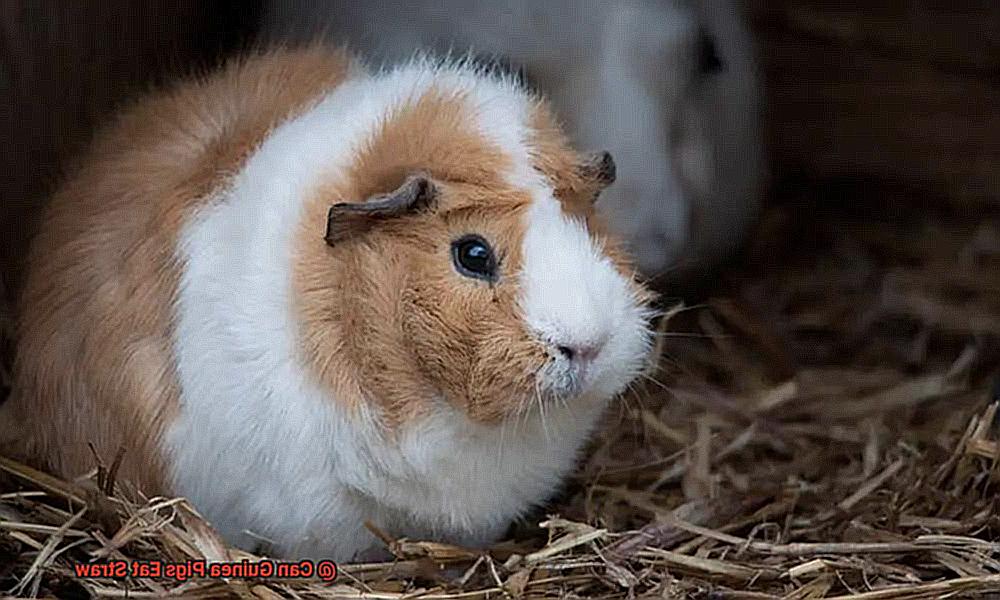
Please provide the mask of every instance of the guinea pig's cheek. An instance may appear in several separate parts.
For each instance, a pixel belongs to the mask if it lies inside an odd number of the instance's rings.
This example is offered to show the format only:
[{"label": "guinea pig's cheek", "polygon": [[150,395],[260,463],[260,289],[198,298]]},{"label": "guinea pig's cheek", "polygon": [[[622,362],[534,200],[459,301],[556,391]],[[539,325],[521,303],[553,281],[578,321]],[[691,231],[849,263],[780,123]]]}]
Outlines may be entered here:
[{"label": "guinea pig's cheek", "polygon": [[538,374],[539,366],[545,363],[545,354],[538,345],[521,341],[508,331],[498,331],[496,336],[485,338],[472,360],[474,367],[470,372],[468,384],[469,396],[468,416],[474,421],[495,423],[523,412],[540,393]]}]

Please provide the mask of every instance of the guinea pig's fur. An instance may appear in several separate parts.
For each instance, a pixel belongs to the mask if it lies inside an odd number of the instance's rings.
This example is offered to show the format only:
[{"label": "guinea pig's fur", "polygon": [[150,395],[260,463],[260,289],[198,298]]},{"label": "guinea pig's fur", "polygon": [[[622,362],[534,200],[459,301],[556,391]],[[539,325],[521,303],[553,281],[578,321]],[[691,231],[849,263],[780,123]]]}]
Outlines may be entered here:
[{"label": "guinea pig's fur", "polygon": [[[137,103],[106,130],[52,201],[31,252],[21,308],[14,394],[0,415],[5,448],[28,461],[67,477],[83,476],[95,463],[88,442],[107,463],[124,447],[120,474],[149,494],[183,494],[230,542],[250,549],[263,538],[277,555],[353,560],[381,555],[381,544],[363,526],[368,520],[396,536],[428,536],[476,546],[493,542],[515,517],[552,494],[609,402],[648,366],[651,346],[649,295],[595,213],[592,203],[613,177],[613,162],[571,149],[545,103],[508,78],[462,63],[419,59],[373,75],[344,52],[312,47],[256,54]],[[488,281],[467,276],[456,267],[454,241],[477,234],[494,248],[496,272]]]},{"label": "guinea pig's fur", "polygon": [[370,3],[345,0],[273,0],[266,2],[265,35],[272,39],[305,39],[324,32],[337,39],[346,39],[367,54],[397,62],[421,47],[464,52],[468,47],[488,59],[497,58],[520,70],[551,99],[577,145],[608,148],[620,167],[618,182],[598,204],[613,229],[625,241],[644,275],[666,284],[684,283],[715,267],[740,246],[757,213],[764,171],[759,125],[760,97],[752,39],[735,0],[549,0],[390,0]]}]

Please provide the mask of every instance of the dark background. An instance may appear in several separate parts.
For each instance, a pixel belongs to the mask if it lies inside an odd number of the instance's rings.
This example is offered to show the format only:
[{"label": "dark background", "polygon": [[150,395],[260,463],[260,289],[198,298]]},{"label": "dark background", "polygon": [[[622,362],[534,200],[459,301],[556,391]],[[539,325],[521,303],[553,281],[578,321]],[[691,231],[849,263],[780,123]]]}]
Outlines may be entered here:
[{"label": "dark background", "polygon": [[2,281],[9,297],[20,272],[20,263],[45,198],[58,182],[62,172],[119,104],[174,77],[202,70],[241,48],[252,38],[262,3],[257,0],[0,0],[0,133],[5,143],[0,159],[0,216]]},{"label": "dark background", "polygon": [[[759,56],[767,87],[767,126],[775,187],[771,199],[783,196],[781,190],[806,186],[844,191],[825,195],[824,202],[861,202],[852,190],[878,188],[879,194],[865,194],[864,202],[883,201],[902,213],[944,202],[971,216],[997,203],[1000,188],[1000,3],[927,1],[861,3],[769,0],[748,4],[750,20],[759,38]],[[252,44],[262,0],[166,0],[124,1],[0,0],[0,114],[5,150],[0,157],[0,232],[0,274],[8,300],[13,296],[25,247],[45,198],[96,129],[123,101],[177,75],[197,72]]]}]

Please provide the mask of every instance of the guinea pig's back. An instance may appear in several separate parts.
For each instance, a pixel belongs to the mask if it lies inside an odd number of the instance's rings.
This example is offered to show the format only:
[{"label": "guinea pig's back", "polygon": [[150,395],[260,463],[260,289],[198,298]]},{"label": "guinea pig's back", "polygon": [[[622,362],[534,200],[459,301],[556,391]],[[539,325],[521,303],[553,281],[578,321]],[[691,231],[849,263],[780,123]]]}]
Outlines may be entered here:
[{"label": "guinea pig's back", "polygon": [[210,78],[193,80],[135,104],[103,132],[52,200],[27,259],[27,275],[19,304],[18,343],[13,394],[0,410],[0,444],[10,454],[69,478],[80,475],[95,467],[94,451],[108,465],[120,450],[124,452],[120,475],[152,493],[166,489],[159,441],[179,402],[173,345],[174,303],[184,265],[177,262],[177,245],[181,230],[276,125],[304,109],[347,76],[352,64],[346,54],[315,48],[275,52],[235,62]]}]

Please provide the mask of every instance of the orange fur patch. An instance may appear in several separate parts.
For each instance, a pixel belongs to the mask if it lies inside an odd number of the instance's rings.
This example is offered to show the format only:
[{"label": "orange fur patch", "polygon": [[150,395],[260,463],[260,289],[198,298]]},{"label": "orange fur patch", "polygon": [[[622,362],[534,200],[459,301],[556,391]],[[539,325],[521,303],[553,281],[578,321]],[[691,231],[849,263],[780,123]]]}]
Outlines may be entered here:
[{"label": "orange fur patch", "polygon": [[[461,98],[432,91],[385,120],[344,176],[327,181],[309,198],[297,240],[293,289],[301,324],[300,341],[304,363],[345,407],[376,406],[389,430],[423,415],[435,402],[446,401],[479,423],[494,423],[526,409],[536,390],[535,374],[549,359],[544,346],[526,331],[517,307],[522,242],[531,198],[526,191],[513,188],[504,180],[513,159],[473,129],[474,119]],[[631,278],[631,265],[602,231],[592,206],[600,186],[580,175],[581,156],[573,151],[544,104],[533,113],[531,141],[534,167],[550,181],[568,213],[587,221],[625,275]],[[328,206],[341,202],[358,202],[392,191],[414,172],[426,172],[439,190],[435,209],[388,220],[362,236],[329,248],[322,240]],[[467,278],[455,271],[450,253],[452,240],[474,232],[491,243],[500,261],[500,280],[492,284]]]},{"label": "orange fur patch", "polygon": [[190,81],[140,102],[122,114],[98,139],[71,177],[52,200],[29,256],[28,273],[21,304],[15,393],[4,408],[8,427],[0,435],[9,452],[64,476],[78,476],[95,466],[90,443],[108,464],[121,446],[125,452],[120,475],[153,494],[165,491],[163,461],[157,451],[157,441],[178,407],[178,386],[173,367],[172,338],[172,306],[180,273],[174,254],[180,230],[194,211],[239,167],[273,127],[303,109],[345,78],[350,62],[344,53],[315,48],[274,52],[234,62],[209,78]]},{"label": "orange fur patch", "polygon": [[[424,413],[440,392],[477,421],[494,422],[507,414],[516,391],[502,389],[518,377],[498,377],[492,365],[505,364],[514,372],[521,372],[526,386],[544,355],[538,344],[530,341],[515,315],[516,287],[512,280],[520,265],[520,240],[523,235],[523,212],[531,198],[503,182],[503,173],[510,168],[510,158],[470,128],[471,117],[461,97],[445,96],[433,90],[385,120],[383,127],[374,133],[345,176],[320,186],[308,202],[296,251],[294,288],[302,324],[301,341],[305,362],[334,396],[349,406],[373,402],[389,429]],[[321,240],[328,206],[338,202],[361,202],[374,195],[390,192],[413,172],[427,172],[437,187],[436,210],[388,221],[366,235],[331,248]],[[450,241],[472,231],[481,235],[500,253],[502,279],[494,285],[461,277],[451,266]]]}]

